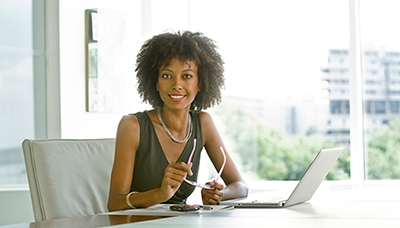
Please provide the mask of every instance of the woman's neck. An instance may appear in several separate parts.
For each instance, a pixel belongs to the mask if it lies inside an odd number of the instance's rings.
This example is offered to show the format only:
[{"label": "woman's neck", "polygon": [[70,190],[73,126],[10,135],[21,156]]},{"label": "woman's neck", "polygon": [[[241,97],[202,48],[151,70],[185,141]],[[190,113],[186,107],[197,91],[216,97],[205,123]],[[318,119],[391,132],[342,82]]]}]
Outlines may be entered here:
[{"label": "woman's neck", "polygon": [[180,135],[180,134],[185,135],[187,132],[187,130],[189,119],[188,117],[189,109],[179,110],[175,110],[169,109],[165,107],[162,107],[160,111],[161,111],[161,116],[162,120],[171,133],[173,132]]}]

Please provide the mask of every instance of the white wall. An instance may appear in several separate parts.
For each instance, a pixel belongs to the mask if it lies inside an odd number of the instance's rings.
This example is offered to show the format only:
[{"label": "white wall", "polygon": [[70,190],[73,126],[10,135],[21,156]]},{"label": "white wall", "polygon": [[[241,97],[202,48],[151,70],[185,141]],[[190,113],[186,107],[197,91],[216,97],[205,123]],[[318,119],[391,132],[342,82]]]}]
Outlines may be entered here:
[{"label": "white wall", "polygon": [[[111,1],[107,0],[81,0],[77,1],[61,0],[59,2],[60,11],[59,15],[60,27],[60,74],[61,126],[61,138],[102,138],[115,137],[116,130],[121,117],[129,112],[134,112],[143,110],[148,106],[138,105],[128,112],[116,113],[90,113],[85,110],[85,55],[85,20],[84,15],[85,9],[90,9],[94,8],[110,10],[127,14],[133,18],[132,23],[129,28],[133,33],[131,42],[136,46],[136,52],[131,54],[136,55],[144,41],[144,35],[142,23],[143,8],[141,0],[115,0]],[[139,103],[139,98],[135,91],[136,97],[131,98],[132,102]],[[132,90],[136,91],[136,83],[132,83]],[[135,78],[135,72],[132,72],[132,77]]]},{"label": "white wall", "polygon": [[152,108],[150,105],[141,103],[140,98],[137,92],[135,72],[131,72],[133,80],[129,82],[131,93],[127,98],[127,102],[132,102],[134,106],[120,113],[88,113],[85,109],[85,27],[84,10],[95,8],[119,12],[123,13],[132,18],[132,23],[128,25],[131,40],[134,52],[132,65],[135,65],[136,56],[145,40],[149,39],[152,36],[168,30],[183,30],[189,28],[189,19],[188,0],[171,0],[167,1],[163,0],[109,0],[59,0],[60,45],[60,73],[61,138],[102,138],[115,137],[116,131],[119,121],[123,115]]}]

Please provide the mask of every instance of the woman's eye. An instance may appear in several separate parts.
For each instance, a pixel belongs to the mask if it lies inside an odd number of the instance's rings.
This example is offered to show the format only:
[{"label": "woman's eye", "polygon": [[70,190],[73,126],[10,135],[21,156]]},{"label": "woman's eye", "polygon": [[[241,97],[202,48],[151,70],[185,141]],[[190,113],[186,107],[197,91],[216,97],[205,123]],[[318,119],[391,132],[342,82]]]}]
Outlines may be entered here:
[{"label": "woman's eye", "polygon": [[183,76],[185,77],[183,78],[188,78],[188,79],[193,77],[193,76],[188,74]]},{"label": "woman's eye", "polygon": [[169,78],[172,77],[168,74],[162,74],[162,78]]}]

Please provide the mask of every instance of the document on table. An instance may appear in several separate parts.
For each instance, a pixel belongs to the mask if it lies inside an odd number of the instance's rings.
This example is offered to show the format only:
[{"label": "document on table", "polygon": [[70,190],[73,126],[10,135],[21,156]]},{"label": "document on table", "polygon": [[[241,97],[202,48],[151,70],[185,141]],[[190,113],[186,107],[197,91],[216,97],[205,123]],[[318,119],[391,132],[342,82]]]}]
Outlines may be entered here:
[{"label": "document on table", "polygon": [[174,204],[158,204],[147,208],[143,208],[124,210],[112,212],[107,213],[107,214],[118,215],[148,215],[167,216],[171,215],[172,216],[188,214],[199,214],[210,213],[225,210],[230,210],[234,209],[234,207],[229,205],[208,205],[202,206],[200,210],[194,211],[189,211],[185,212],[175,211],[170,210],[169,207]]}]

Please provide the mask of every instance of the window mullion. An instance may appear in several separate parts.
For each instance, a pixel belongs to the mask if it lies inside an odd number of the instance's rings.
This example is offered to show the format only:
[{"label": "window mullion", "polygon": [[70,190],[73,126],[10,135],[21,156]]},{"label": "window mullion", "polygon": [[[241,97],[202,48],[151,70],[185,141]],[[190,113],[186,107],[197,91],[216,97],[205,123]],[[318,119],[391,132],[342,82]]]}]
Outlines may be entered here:
[{"label": "window mullion", "polygon": [[350,162],[351,174],[351,180],[356,183],[360,183],[365,180],[364,169],[364,152],[363,129],[363,119],[362,76],[361,52],[360,33],[359,4],[359,0],[349,0],[350,37],[350,49],[349,47],[350,63],[349,69],[350,77],[350,106],[351,104],[350,113],[350,154],[351,158]]}]

